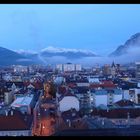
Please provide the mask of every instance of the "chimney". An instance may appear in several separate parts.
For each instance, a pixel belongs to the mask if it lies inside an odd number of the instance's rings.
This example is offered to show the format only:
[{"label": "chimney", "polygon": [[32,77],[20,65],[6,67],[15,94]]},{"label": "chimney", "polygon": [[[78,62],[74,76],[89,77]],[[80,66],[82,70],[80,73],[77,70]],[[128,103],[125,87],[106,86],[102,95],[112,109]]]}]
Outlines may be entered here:
[{"label": "chimney", "polygon": [[104,119],[102,119],[102,124],[104,127]]},{"label": "chimney", "polygon": [[6,116],[8,116],[8,111],[6,109],[5,112]]},{"label": "chimney", "polygon": [[68,118],[67,123],[68,121],[68,126],[71,127],[71,122]]},{"label": "chimney", "polygon": [[13,110],[11,110],[11,116],[13,116]]}]

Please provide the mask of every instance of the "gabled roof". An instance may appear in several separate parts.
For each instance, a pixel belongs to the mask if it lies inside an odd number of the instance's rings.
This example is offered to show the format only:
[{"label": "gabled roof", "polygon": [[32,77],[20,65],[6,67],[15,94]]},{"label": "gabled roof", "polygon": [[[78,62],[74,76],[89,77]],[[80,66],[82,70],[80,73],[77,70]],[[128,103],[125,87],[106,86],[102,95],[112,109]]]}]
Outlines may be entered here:
[{"label": "gabled roof", "polygon": [[127,118],[128,116],[128,112],[130,116],[130,118],[135,118],[140,116],[140,108],[117,108],[115,109],[110,109],[107,111],[108,110],[103,110],[99,109],[101,110],[95,109],[93,110],[92,114],[95,116],[105,117],[110,118],[117,118],[115,119],[120,118]]},{"label": "gabled roof", "polygon": [[13,116],[10,115],[10,114],[7,116],[0,116],[0,131],[4,131],[8,130],[6,131],[19,130],[28,130],[32,127],[31,126],[33,120],[33,116],[29,115],[24,115],[17,111],[13,111]]},{"label": "gabled roof", "polygon": [[118,101],[115,103],[114,104],[119,106],[120,107],[133,106],[135,105],[135,103],[129,100],[123,99],[119,101]]}]

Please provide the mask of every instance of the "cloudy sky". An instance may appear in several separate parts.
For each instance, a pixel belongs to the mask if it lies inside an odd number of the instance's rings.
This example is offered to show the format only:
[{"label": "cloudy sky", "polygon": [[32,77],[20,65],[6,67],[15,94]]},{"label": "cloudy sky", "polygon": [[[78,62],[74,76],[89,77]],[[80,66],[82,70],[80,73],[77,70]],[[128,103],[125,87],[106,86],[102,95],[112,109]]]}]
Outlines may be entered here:
[{"label": "cloudy sky", "polygon": [[119,45],[123,44],[132,35],[140,31],[140,17],[139,19],[140,11],[140,5],[128,4],[121,4],[123,5],[116,4],[112,5],[104,4],[103,5],[99,4],[66,4],[60,5],[62,4],[51,4],[53,5],[47,4],[20,4],[22,5],[16,4],[7,5],[0,4],[0,46],[10,49],[14,50],[18,50],[20,49],[38,51],[47,47],[52,46],[62,48],[67,48],[74,49],[72,48],[80,49],[84,49],[91,50],[103,56],[107,55],[116,49]]}]

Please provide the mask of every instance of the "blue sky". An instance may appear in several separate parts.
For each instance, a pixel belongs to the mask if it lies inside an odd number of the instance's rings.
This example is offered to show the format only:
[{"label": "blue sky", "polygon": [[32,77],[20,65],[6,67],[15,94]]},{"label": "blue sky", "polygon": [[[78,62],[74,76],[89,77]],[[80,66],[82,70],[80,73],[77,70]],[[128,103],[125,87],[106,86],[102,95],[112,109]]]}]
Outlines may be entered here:
[{"label": "blue sky", "polygon": [[122,44],[132,35],[140,31],[140,17],[139,19],[140,11],[140,5],[138,4],[102,4],[57,4],[42,4],[44,5],[38,4],[15,4],[8,5],[0,4],[0,46],[10,49],[15,50],[21,49],[38,51],[49,46],[52,46],[62,48],[69,48],[84,49],[91,50],[97,53],[105,56],[115,50],[118,46]]}]

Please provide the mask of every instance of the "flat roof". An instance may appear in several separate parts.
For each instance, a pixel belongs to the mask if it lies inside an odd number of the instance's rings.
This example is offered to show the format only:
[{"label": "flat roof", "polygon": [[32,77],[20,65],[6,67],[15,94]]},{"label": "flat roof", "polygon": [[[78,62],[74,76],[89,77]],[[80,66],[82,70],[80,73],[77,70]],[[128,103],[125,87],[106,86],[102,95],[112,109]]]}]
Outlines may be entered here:
[{"label": "flat roof", "polygon": [[11,105],[11,107],[18,107],[31,105],[30,104],[33,98],[33,95],[29,95],[27,96],[21,97],[17,97],[17,98]]}]

